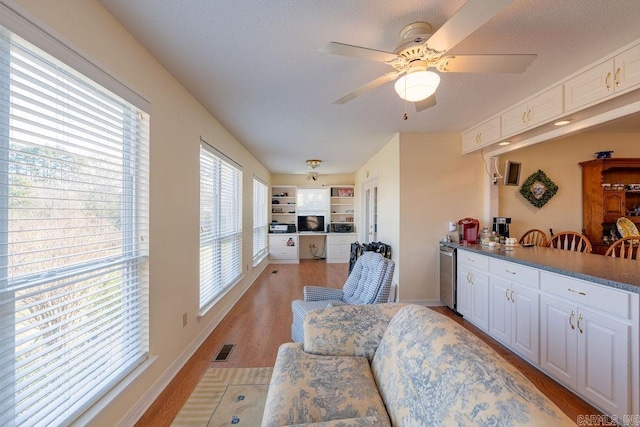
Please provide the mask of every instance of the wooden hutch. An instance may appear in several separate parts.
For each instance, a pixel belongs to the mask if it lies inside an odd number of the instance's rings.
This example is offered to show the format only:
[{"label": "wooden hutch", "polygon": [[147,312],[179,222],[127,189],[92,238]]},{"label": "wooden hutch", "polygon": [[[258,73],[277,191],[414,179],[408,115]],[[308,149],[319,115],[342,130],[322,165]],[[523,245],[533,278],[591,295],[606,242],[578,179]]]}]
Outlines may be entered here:
[{"label": "wooden hutch", "polygon": [[603,242],[603,236],[610,236],[612,232],[617,235],[616,222],[623,215],[638,225],[640,224],[640,189],[630,187],[630,184],[640,184],[640,158],[604,158],[579,163],[582,168],[583,216],[583,226],[584,232],[593,245],[593,252],[603,254],[610,244]]}]

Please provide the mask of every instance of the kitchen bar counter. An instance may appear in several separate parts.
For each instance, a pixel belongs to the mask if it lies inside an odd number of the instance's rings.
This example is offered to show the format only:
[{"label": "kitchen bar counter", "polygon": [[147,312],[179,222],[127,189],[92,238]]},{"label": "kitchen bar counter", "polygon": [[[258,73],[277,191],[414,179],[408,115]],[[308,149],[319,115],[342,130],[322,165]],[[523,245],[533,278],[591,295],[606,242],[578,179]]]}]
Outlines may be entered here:
[{"label": "kitchen bar counter", "polygon": [[601,255],[580,253],[576,252],[537,246],[529,247],[507,247],[503,245],[492,247],[487,247],[479,245],[467,245],[455,243],[441,243],[446,246],[470,251],[491,257],[501,259],[551,272],[608,286],[640,294],[640,261],[631,260],[608,257]]}]

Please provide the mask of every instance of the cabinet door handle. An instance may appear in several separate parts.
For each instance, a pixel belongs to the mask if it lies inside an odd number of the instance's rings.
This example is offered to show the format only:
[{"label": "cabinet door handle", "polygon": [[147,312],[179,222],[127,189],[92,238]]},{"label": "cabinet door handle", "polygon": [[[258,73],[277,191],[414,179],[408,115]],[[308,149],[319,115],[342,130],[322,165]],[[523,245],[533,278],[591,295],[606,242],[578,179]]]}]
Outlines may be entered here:
[{"label": "cabinet door handle", "polygon": [[531,121],[532,111],[530,108],[527,113],[527,122],[530,122]]},{"label": "cabinet door handle", "polygon": [[579,332],[582,333],[584,332],[580,324],[581,320],[583,320],[583,316],[581,313],[578,318],[577,325]]},{"label": "cabinet door handle", "polygon": [[614,78],[615,84],[616,87],[620,87],[620,83],[619,76],[621,69],[619,68],[617,68],[615,72]]},{"label": "cabinet door handle", "polygon": [[505,268],[505,272],[507,272],[507,273],[515,275],[516,273],[516,272],[506,269]]},{"label": "cabinet door handle", "polygon": [[511,289],[510,296],[510,298],[511,302],[515,302],[514,297],[514,295],[513,297],[514,293],[513,289]]},{"label": "cabinet door handle", "polygon": [[611,86],[609,82],[611,77],[611,73],[609,71],[605,79],[605,84],[608,91],[612,90],[611,89]]},{"label": "cabinet door handle", "polygon": [[574,293],[584,296],[586,296],[586,293],[582,291],[577,291],[571,288],[568,288],[568,291]]},{"label": "cabinet door handle", "polygon": [[505,296],[508,301],[510,300],[509,295],[509,290],[508,287],[505,291]]},{"label": "cabinet door handle", "polygon": [[522,123],[525,124],[526,124],[526,118],[527,112],[525,112],[527,111],[523,112],[522,117]]},{"label": "cabinet door handle", "polygon": [[575,326],[572,321],[575,314],[572,310],[569,319],[569,323],[571,327],[572,330],[576,329],[575,328]]}]

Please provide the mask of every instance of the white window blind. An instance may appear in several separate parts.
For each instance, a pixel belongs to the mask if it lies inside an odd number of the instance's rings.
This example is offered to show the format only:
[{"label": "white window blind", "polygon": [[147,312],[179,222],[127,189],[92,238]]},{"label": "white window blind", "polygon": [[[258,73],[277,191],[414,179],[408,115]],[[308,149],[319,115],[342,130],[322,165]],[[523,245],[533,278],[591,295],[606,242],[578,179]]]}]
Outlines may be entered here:
[{"label": "white window blind", "polygon": [[239,168],[218,156],[207,144],[201,144],[200,153],[200,310],[205,309],[219,294],[238,280],[242,273],[242,173]]},{"label": "white window blind", "polygon": [[0,425],[30,426],[67,424],[105,393],[146,358],[148,347],[147,237],[148,233],[148,115],[0,26]]},{"label": "white window blind", "polygon": [[267,236],[268,216],[267,212],[268,206],[267,196],[268,190],[266,185],[258,179],[254,177],[253,184],[253,260],[254,266],[267,254]]}]

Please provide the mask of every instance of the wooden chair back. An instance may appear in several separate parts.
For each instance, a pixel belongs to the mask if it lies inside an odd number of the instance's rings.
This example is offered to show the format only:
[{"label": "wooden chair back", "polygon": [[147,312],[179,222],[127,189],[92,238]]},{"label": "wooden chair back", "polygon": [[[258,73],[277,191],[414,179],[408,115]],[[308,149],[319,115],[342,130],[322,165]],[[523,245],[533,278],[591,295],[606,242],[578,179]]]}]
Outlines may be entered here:
[{"label": "wooden chair back", "polygon": [[604,256],[609,256],[617,258],[623,258],[635,260],[640,260],[640,238],[635,236],[630,236],[618,240],[609,247]]},{"label": "wooden chair back", "polygon": [[542,230],[536,229],[530,229],[523,234],[519,241],[520,244],[533,244],[536,246],[547,246],[548,240],[547,236]]},{"label": "wooden chair back", "polygon": [[592,252],[592,246],[587,237],[580,233],[569,231],[556,233],[549,241],[547,246],[553,248],[572,251],[588,253]]}]

